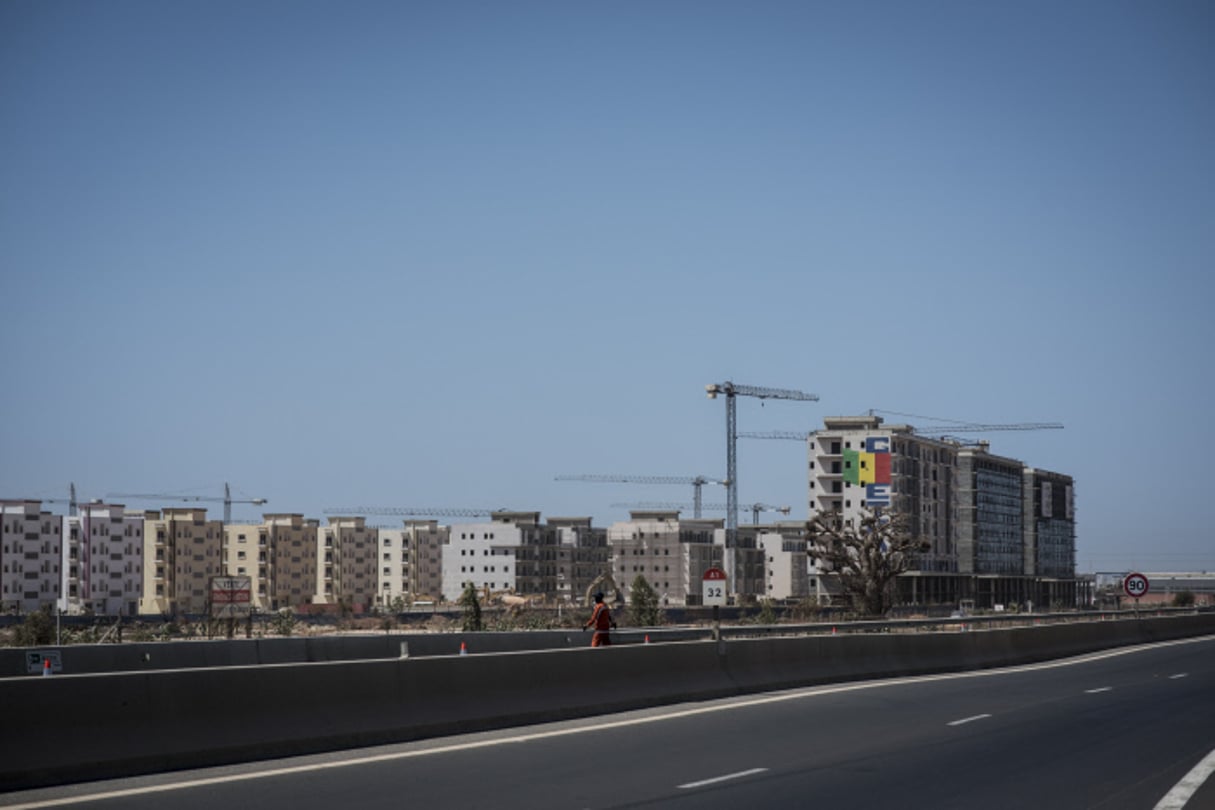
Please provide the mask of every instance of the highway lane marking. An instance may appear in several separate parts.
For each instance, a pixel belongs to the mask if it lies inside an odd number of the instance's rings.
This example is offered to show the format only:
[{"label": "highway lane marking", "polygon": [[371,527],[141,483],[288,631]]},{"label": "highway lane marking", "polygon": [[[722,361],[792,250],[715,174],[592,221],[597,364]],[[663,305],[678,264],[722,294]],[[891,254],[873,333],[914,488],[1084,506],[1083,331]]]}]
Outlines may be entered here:
[{"label": "highway lane marking", "polygon": [[1189,673],[1180,673],[1169,676],[1169,680],[1179,679],[1187,677]]},{"label": "highway lane marking", "polygon": [[4,806],[9,810],[32,810],[161,793],[251,780],[295,775],[324,770],[397,761],[432,755],[466,751],[655,723],[722,711],[871,689],[970,678],[982,678],[1022,672],[1055,669],[1119,657],[1158,648],[1212,641],[1212,636],[1176,640],[1113,650],[1060,660],[1000,669],[931,675],[820,687],[768,695],[729,703],[676,710],[658,715],[605,722],[593,725],[551,730],[502,738],[441,745],[422,749],[370,755],[336,761],[313,763],[191,779],[183,781],[32,801]]},{"label": "highway lane marking", "polygon": [[1215,750],[1213,750],[1201,761],[1156,804],[1154,810],[1181,810],[1215,770]]},{"label": "highway lane marking", "polygon": [[748,770],[702,780],[676,786],[680,789],[691,789],[749,776],[760,773],[766,772],[768,768],[754,768]]},{"label": "highway lane marking", "polygon": [[975,721],[992,717],[992,714],[981,714],[957,720],[947,723],[948,726],[958,726]]},{"label": "highway lane marking", "polygon": [[1107,687],[1103,687],[1085,690],[1085,694],[1096,694],[1111,691],[1113,690],[1113,687]]}]

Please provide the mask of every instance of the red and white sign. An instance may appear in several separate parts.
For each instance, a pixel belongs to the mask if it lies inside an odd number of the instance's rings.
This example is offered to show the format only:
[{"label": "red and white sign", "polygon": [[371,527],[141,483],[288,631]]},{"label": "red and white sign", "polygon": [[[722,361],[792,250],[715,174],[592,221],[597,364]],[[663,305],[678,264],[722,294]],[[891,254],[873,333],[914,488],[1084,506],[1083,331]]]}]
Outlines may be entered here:
[{"label": "red and white sign", "polygon": [[210,595],[213,616],[224,617],[242,615],[248,611],[251,603],[251,576],[223,576],[212,578]]},{"label": "red and white sign", "polygon": [[1130,573],[1125,578],[1123,582],[1123,589],[1127,595],[1137,599],[1147,594],[1149,590],[1149,583],[1147,577],[1140,573]]},{"label": "red and white sign", "polygon": [[703,578],[703,605],[726,606],[726,572],[720,568],[712,567],[705,571]]}]

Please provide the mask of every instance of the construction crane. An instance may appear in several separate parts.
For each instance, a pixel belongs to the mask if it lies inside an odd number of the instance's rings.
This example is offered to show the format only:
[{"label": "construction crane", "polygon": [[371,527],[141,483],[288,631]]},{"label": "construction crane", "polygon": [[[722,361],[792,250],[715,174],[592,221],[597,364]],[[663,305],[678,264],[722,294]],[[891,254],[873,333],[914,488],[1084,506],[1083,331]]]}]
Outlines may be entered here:
[{"label": "construction crane", "polygon": [[346,508],[330,508],[323,510],[323,514],[330,515],[357,516],[375,515],[384,516],[460,517],[488,517],[496,511],[507,511],[505,510],[446,508],[386,507],[371,507],[362,506]]},{"label": "construction crane", "polygon": [[233,503],[240,503],[258,505],[263,505],[267,503],[267,499],[261,498],[239,499],[232,499],[229,484],[225,481],[224,488],[224,497],[197,496],[168,493],[155,493],[151,494],[135,493],[107,493],[106,498],[117,498],[141,500],[173,500],[187,502],[222,502],[224,506],[224,524],[231,523],[231,508]]},{"label": "construction crane", "polygon": [[[672,510],[687,511],[688,504],[660,502],[641,502],[639,503],[616,503],[609,505],[613,508],[621,508],[645,510]],[[791,511],[791,506],[777,506],[761,503],[752,504],[743,504],[742,508],[753,512],[753,525],[759,525],[759,513],[764,512],[778,512],[787,516]],[[726,511],[729,507],[724,504],[704,504],[702,508],[712,511]]]},{"label": "construction crane", "polygon": [[74,517],[78,516],[78,500],[74,481],[70,485],[70,497],[68,500],[53,498],[48,498],[38,499],[45,503],[55,503],[59,504],[66,503],[69,505],[69,512],[70,516]]},{"label": "construction crane", "polygon": [[[1065,425],[1055,422],[1030,422],[1028,423],[993,424],[964,423],[932,426],[910,426],[916,434],[950,440],[954,440],[953,433],[981,433],[1001,431],[1023,431],[1057,429],[1063,429]],[[744,432],[738,434],[740,438],[789,440],[807,441],[813,433],[806,431],[769,431],[765,432]]]},{"label": "construction crane", "polygon": [[701,518],[702,487],[706,484],[729,486],[727,481],[710,479],[703,476],[686,477],[676,476],[616,475],[593,475],[560,475],[555,477],[555,481],[577,481],[597,483],[629,483],[666,485],[679,484],[685,485],[690,483],[693,487],[694,517]]},{"label": "construction crane", "polygon": [[719,395],[726,396],[727,479],[727,502],[726,535],[727,549],[735,548],[737,531],[738,490],[736,452],[737,429],[736,406],[735,400],[737,396],[746,396],[762,399],[778,399],[802,401],[819,401],[819,396],[795,390],[739,385],[727,381],[723,383],[706,385],[705,390],[709,399],[715,399]]}]

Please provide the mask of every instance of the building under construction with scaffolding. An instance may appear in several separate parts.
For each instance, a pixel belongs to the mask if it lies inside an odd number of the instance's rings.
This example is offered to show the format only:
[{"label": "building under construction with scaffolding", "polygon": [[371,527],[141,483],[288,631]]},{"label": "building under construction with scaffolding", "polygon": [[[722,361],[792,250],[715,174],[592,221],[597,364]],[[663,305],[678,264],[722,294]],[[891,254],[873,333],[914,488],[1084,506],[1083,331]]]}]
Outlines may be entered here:
[{"label": "building under construction with scaffolding", "polygon": [[882,416],[826,417],[823,429],[809,434],[809,515],[839,511],[846,520],[858,520],[865,509],[908,516],[908,530],[928,548],[912,560],[911,569],[898,579],[895,603],[906,605],[974,604],[978,608],[1031,605],[1039,609],[1076,605],[1074,487],[1071,476],[1033,468],[1018,460],[990,454],[987,442],[970,443],[944,436],[931,436],[909,425],[885,424]]}]

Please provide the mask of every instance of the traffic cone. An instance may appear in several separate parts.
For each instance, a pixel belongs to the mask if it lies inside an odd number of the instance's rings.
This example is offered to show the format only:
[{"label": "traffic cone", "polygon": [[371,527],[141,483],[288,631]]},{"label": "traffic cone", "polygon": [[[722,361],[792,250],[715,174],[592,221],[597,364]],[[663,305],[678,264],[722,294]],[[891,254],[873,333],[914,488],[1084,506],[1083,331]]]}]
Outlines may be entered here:
[{"label": "traffic cone", "polygon": [[460,655],[467,655],[467,651],[465,642],[461,641],[460,648]]},{"label": "traffic cone", "polygon": [[645,645],[650,643],[650,638],[648,634],[645,634],[644,641]]},{"label": "traffic cone", "polygon": [[42,676],[52,676],[52,666],[50,658],[45,658],[44,660]]},{"label": "traffic cone", "polygon": [[836,635],[837,633],[836,627],[834,626],[833,625],[832,631],[832,635]]}]

